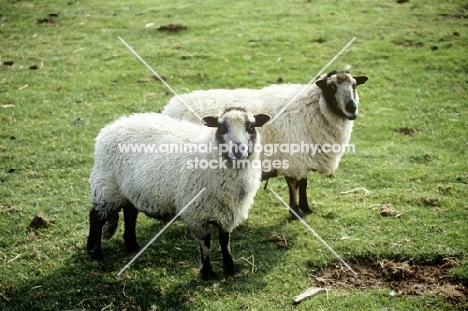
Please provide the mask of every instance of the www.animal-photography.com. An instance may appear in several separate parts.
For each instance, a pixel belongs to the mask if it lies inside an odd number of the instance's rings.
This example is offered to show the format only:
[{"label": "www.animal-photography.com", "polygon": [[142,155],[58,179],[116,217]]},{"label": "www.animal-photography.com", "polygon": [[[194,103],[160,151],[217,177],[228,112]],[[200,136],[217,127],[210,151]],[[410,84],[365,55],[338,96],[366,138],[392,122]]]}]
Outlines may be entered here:
[{"label": "www.animal-photography.com", "polygon": [[468,93],[468,4],[461,0],[446,1],[394,0],[382,2],[368,0],[180,1],[4,1],[0,5],[0,310],[464,310],[468,308],[468,164]]}]

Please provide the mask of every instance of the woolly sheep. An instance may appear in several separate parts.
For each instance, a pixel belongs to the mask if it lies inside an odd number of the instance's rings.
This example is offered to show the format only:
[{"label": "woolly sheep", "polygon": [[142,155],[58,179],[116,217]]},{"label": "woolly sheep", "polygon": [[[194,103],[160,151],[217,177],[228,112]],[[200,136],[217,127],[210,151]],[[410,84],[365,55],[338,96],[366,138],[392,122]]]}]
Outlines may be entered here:
[{"label": "woolly sheep", "polygon": [[[188,105],[200,114],[213,114],[224,108],[235,104],[248,108],[252,113],[265,112],[277,118],[259,130],[265,148],[269,144],[312,144],[317,147],[316,152],[304,152],[292,154],[278,152],[270,156],[262,152],[261,159],[278,159],[282,161],[287,160],[289,166],[270,171],[264,170],[261,179],[266,179],[280,175],[285,177],[289,190],[291,208],[302,217],[307,213],[313,212],[308,203],[306,190],[308,172],[312,171],[331,176],[337,168],[344,151],[327,153],[322,150],[325,144],[344,146],[349,143],[353,125],[352,120],[357,118],[359,97],[356,90],[356,86],[364,83],[368,80],[367,76],[352,77],[347,71],[332,71],[321,76],[315,83],[308,86],[297,84],[272,85],[259,90],[248,89],[195,91],[181,96]],[[169,116],[194,122],[198,121],[178,97],[173,97],[161,113]],[[280,111],[304,88],[306,89],[281,114]]]},{"label": "woolly sheep", "polygon": [[[117,228],[119,211],[123,209],[125,227],[124,232],[124,242],[131,252],[139,249],[135,232],[136,219],[139,211],[143,212],[149,216],[167,220],[176,215],[202,188],[207,188],[180,216],[195,236],[200,246],[201,260],[201,274],[203,278],[208,279],[217,277],[210,264],[210,223],[218,227],[224,270],[227,275],[238,273],[229,250],[230,232],[246,219],[261,178],[261,166],[238,168],[234,165],[235,160],[259,161],[259,153],[235,147],[244,144],[261,142],[256,127],[260,127],[269,120],[270,116],[263,114],[252,115],[242,108],[231,108],[226,110],[218,117],[208,116],[203,119],[208,127],[184,121],[177,120],[157,113],[144,113],[121,118],[102,129],[96,139],[95,150],[95,160],[90,179],[92,201],[93,205],[89,214],[90,226],[87,249],[93,259],[104,259],[101,247],[101,237],[111,237]],[[123,144],[166,146],[170,144],[195,144],[199,146],[212,144],[213,148],[208,152],[199,148],[191,153],[185,152],[170,153],[152,152],[121,152]],[[221,165],[216,169],[190,169],[186,164],[195,159],[202,159],[208,161],[224,161],[226,168]],[[217,149],[222,143],[231,148],[224,148],[221,154]]]}]

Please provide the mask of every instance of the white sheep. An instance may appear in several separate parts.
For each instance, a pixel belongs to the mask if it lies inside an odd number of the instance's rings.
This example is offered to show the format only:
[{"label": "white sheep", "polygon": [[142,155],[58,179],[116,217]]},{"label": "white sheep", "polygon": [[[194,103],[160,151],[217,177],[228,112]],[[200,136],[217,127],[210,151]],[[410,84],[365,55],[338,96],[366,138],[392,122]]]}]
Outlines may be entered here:
[{"label": "white sheep", "polygon": [[[94,165],[90,179],[92,201],[93,205],[89,214],[90,226],[87,249],[93,259],[104,259],[101,247],[101,237],[109,237],[113,235],[118,223],[118,212],[123,209],[125,226],[124,241],[130,252],[140,249],[136,239],[135,228],[137,215],[140,210],[151,217],[167,219],[177,214],[202,188],[207,188],[180,216],[198,240],[201,254],[201,275],[206,279],[217,277],[210,265],[210,223],[218,226],[224,271],[228,276],[237,273],[229,248],[230,232],[246,219],[261,178],[261,165],[239,168],[233,164],[238,160],[259,161],[259,153],[254,150],[247,150],[237,147],[261,141],[255,127],[260,127],[270,119],[269,115],[261,114],[252,115],[242,108],[230,108],[221,113],[219,117],[210,116],[203,118],[208,128],[201,125],[175,119],[156,113],[144,113],[121,118],[102,129],[96,139]],[[157,146],[156,152],[125,152],[124,146]],[[196,159],[211,163],[210,169],[195,169],[193,165]],[[179,152],[167,153],[167,147],[172,146],[180,146]],[[181,146],[191,146],[190,153],[186,148]],[[211,144],[213,150],[205,150]],[[217,148],[223,145],[228,148]]]},{"label": "white sheep", "polygon": [[[261,179],[266,179],[280,175],[285,177],[288,185],[290,197],[290,205],[302,218],[307,213],[313,212],[307,201],[307,176],[309,171],[316,171],[322,174],[331,175],[335,172],[345,149],[328,150],[335,144],[345,146],[349,143],[353,125],[352,120],[357,118],[359,97],[356,90],[356,86],[365,83],[369,78],[365,76],[352,77],[347,71],[332,71],[321,76],[315,83],[308,86],[297,84],[272,85],[259,90],[248,89],[195,91],[181,96],[185,102],[199,114],[213,114],[224,108],[234,105],[245,107],[253,113],[264,112],[277,118],[259,130],[262,136],[262,141],[265,147],[269,144],[287,144],[291,145],[312,144],[316,149],[311,148],[308,152],[304,152],[293,154],[278,152],[268,156],[263,152],[260,158],[273,160],[278,158],[283,164],[286,159],[290,166],[268,171],[264,169]],[[169,116],[194,122],[199,122],[178,97],[173,97],[161,113]],[[304,88],[304,90],[281,114],[280,111]],[[299,200],[296,199],[299,191]]]}]

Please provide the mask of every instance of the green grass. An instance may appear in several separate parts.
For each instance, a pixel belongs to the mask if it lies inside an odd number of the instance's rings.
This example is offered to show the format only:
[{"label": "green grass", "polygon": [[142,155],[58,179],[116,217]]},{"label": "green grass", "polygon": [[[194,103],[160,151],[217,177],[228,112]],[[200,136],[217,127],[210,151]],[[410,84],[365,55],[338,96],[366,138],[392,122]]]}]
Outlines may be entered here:
[{"label": "green grass", "polygon": [[[352,139],[357,153],[345,155],[333,180],[310,173],[308,195],[317,212],[306,220],[344,259],[368,258],[432,261],[454,256],[463,260],[448,273],[454,279],[468,284],[468,208],[467,201],[468,93],[468,21],[439,15],[466,13],[466,1],[412,1],[403,4],[367,0],[345,1],[170,1],[7,1],[0,3],[0,61],[15,61],[13,66],[0,66],[0,310],[125,310],[319,310],[413,310],[466,308],[466,302],[451,303],[438,296],[410,297],[390,297],[387,290],[329,292],[293,305],[292,298],[315,283],[313,278],[324,266],[335,263],[337,259],[298,222],[290,220],[288,213],[270,192],[259,190],[247,223],[233,231],[231,248],[241,272],[238,277],[204,283],[197,273],[199,248],[183,223],[175,223],[120,278],[116,274],[132,257],[124,251],[121,227],[113,239],[104,243],[105,265],[90,260],[85,251],[90,203],[88,179],[93,161],[93,140],[101,128],[119,116],[160,109],[172,96],[161,82],[137,83],[138,79],[152,75],[117,38],[121,35],[178,92],[212,88],[264,87],[282,77],[285,83],[307,83],[353,36],[358,38],[329,69],[341,69],[350,64],[353,75],[368,75],[371,79],[360,88],[361,104]],[[142,245],[151,239],[164,225],[141,215],[136,232]],[[292,247],[286,250],[261,241],[275,233],[288,234]],[[55,221],[46,229],[30,229],[29,222],[38,211]],[[378,205],[388,203],[404,214],[397,218],[380,218]],[[178,33],[157,32],[157,25],[180,23],[189,29]],[[268,184],[286,199],[288,189],[282,179],[274,179]],[[398,127],[416,127],[422,131],[411,137],[397,133]],[[213,268],[221,273],[219,247],[214,242]],[[341,195],[340,192],[363,186],[372,194]],[[55,12],[61,12],[52,24],[36,24],[37,20]],[[427,206],[425,199],[439,199],[437,206]],[[29,70],[29,66],[43,63],[41,70]],[[156,23],[155,27],[145,28],[146,23]],[[325,43],[314,42],[321,37]]]}]

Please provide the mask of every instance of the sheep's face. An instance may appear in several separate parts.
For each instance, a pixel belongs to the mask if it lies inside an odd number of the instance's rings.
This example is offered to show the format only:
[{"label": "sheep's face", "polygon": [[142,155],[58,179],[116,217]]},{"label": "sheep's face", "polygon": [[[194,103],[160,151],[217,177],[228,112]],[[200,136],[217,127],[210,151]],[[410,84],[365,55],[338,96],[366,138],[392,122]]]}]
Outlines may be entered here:
[{"label": "sheep's face", "polygon": [[249,113],[243,108],[228,108],[218,117],[209,116],[203,118],[207,126],[216,128],[215,137],[224,158],[228,159],[230,161],[247,159],[252,153],[254,149],[253,147],[257,141],[258,137],[258,133],[255,127],[260,127],[270,120],[270,115],[262,114],[253,115]]},{"label": "sheep's face", "polygon": [[323,96],[328,106],[335,114],[345,117],[349,120],[353,120],[357,118],[359,97],[356,90],[357,85],[363,84],[368,80],[367,76],[352,77],[347,71],[332,71],[316,81],[316,85],[319,86],[322,91]]}]

